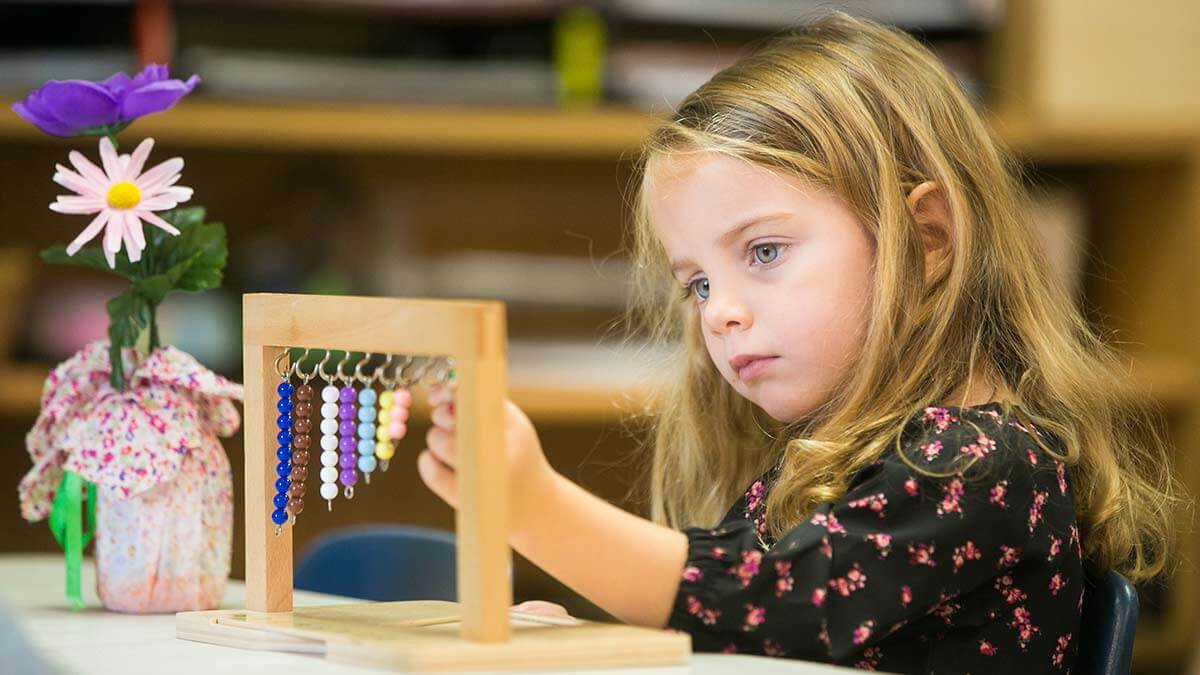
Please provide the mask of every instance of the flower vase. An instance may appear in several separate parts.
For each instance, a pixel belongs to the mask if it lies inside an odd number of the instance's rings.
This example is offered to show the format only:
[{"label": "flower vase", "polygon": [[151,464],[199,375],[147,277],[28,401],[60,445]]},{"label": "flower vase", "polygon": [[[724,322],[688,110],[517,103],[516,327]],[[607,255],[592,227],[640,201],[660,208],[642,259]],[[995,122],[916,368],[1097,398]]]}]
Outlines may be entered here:
[{"label": "flower vase", "polygon": [[174,612],[217,608],[221,602],[230,570],[233,516],[231,470],[219,437],[233,435],[241,421],[232,400],[242,400],[242,387],[202,367],[193,357],[171,346],[163,347],[140,359],[131,348],[123,351],[127,386],[120,391],[111,387],[107,341],[97,341],[58,366],[45,382],[38,421],[25,439],[35,465],[19,485],[23,516],[30,521],[46,517],[59,504],[53,499],[64,476],[73,473],[95,486],[95,551],[97,594],[107,609],[133,613]]}]

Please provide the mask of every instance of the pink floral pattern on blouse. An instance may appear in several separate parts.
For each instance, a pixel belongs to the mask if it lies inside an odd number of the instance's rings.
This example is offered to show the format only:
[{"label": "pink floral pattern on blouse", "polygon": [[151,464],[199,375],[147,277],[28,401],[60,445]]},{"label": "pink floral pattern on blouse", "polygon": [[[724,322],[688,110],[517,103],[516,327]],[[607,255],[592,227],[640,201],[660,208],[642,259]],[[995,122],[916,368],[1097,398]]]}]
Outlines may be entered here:
[{"label": "pink floral pattern on blouse", "polygon": [[[1084,575],[1070,469],[1044,452],[1033,437],[1058,450],[1062,443],[1048,432],[1023,426],[997,402],[967,407],[929,407],[913,415],[900,437],[903,459],[893,452],[857,474],[842,499],[820,506],[811,518],[773,542],[765,527],[765,506],[773,472],[753,483],[716,529],[687,528],[688,556],[667,627],[691,634],[694,650],[774,655],[898,673],[1070,672],[1076,660]],[[947,476],[934,478],[913,470],[911,464]]]}]

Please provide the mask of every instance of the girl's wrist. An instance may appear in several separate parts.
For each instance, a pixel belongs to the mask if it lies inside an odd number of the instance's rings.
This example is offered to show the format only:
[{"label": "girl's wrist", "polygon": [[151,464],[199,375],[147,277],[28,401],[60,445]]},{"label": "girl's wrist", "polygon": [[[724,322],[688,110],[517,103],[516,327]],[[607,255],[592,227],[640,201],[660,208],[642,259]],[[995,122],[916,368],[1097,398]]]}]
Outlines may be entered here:
[{"label": "girl's wrist", "polygon": [[560,494],[559,485],[565,478],[546,463],[543,469],[517,485],[513,485],[513,492],[510,496],[510,543],[516,550],[521,550],[526,542],[535,535],[539,520],[557,512]]}]

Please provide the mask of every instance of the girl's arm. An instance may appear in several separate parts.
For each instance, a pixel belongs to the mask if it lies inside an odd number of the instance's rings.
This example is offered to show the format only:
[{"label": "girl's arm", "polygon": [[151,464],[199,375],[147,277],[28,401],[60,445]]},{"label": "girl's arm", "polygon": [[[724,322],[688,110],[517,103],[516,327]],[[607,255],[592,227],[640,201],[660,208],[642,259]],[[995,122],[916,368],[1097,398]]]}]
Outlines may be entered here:
[{"label": "girl's arm", "polygon": [[[558,473],[548,464],[531,422],[515,404],[505,400],[506,437],[510,471],[511,545],[522,555],[590,601],[626,623],[663,628],[672,608],[687,554],[687,536],[681,532],[656,525],[596,497]],[[456,509],[458,502],[452,392],[441,386],[428,393],[433,425],[427,435],[428,448],[418,457],[418,471],[428,487]]]}]

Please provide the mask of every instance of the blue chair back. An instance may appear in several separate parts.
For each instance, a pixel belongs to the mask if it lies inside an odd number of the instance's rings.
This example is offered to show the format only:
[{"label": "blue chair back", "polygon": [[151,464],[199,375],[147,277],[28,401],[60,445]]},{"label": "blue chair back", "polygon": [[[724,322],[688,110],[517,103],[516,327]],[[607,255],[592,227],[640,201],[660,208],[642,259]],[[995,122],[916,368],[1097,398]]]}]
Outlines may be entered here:
[{"label": "blue chair back", "polygon": [[456,601],[456,546],[454,533],[415,526],[378,525],[343,528],[321,535],[304,550],[295,569],[294,586],[298,589],[334,594],[375,601],[426,600]]},{"label": "blue chair back", "polygon": [[1139,604],[1137,592],[1129,581],[1115,571],[1110,571],[1100,578],[1086,578],[1081,621],[1081,632],[1079,646],[1079,672],[1089,675],[1128,675],[1131,670],[1133,647]]}]

